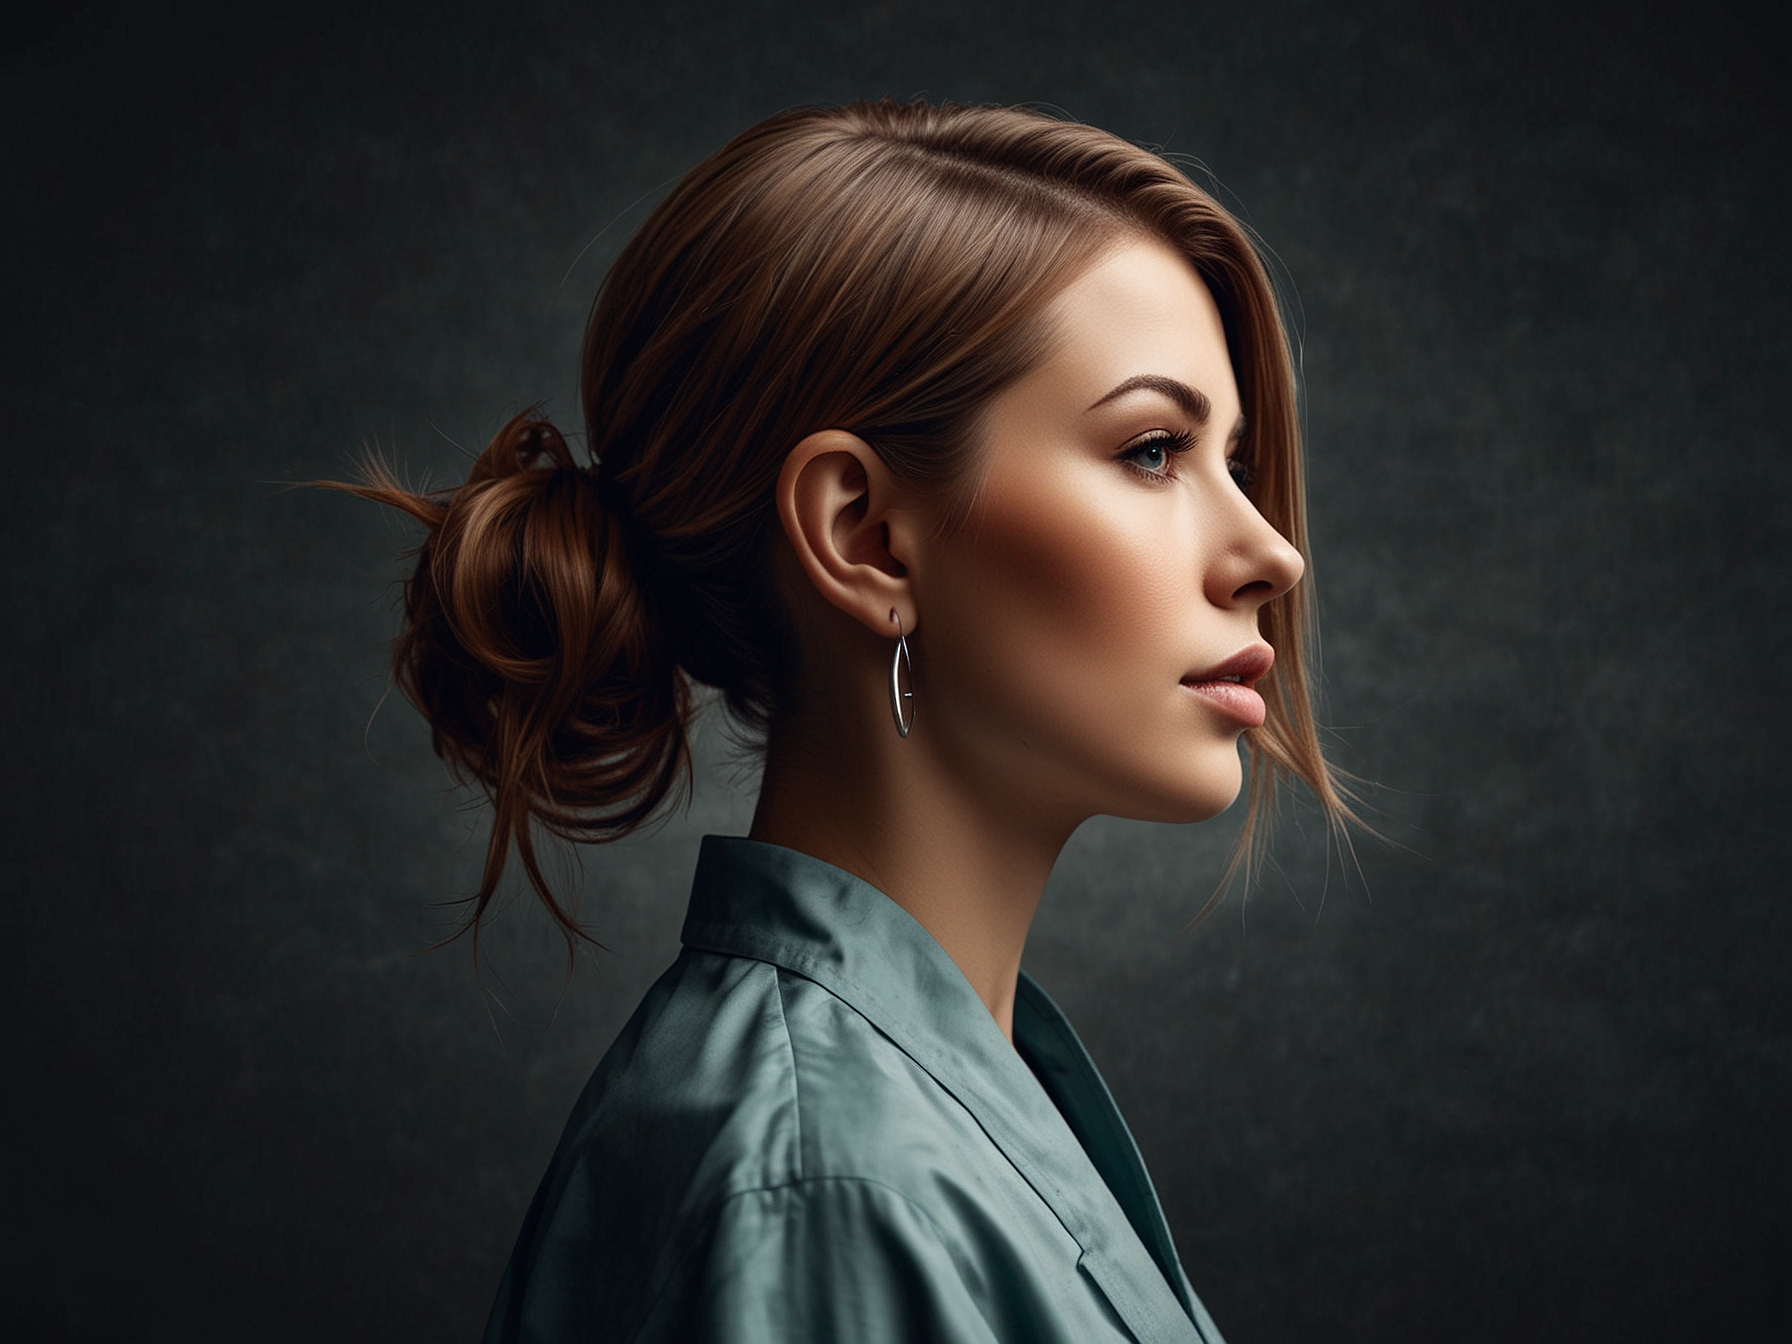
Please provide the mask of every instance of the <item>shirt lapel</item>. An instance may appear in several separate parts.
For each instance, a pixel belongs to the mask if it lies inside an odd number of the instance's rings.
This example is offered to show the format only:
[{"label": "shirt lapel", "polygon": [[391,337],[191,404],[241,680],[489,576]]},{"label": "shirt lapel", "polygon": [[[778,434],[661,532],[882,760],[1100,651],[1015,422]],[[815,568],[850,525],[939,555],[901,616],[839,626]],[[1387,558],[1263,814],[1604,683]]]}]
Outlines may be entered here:
[{"label": "shirt lapel", "polygon": [[[1023,971],[1020,977],[1014,1019],[1015,1044],[1032,1067],[1182,1307],[1208,1344],[1219,1344],[1220,1335],[1182,1270],[1162,1209],[1140,1153],[1103,1079],[1064,1015],[1039,985]],[[1108,1267],[1090,1262],[1088,1267],[1099,1277]]]}]

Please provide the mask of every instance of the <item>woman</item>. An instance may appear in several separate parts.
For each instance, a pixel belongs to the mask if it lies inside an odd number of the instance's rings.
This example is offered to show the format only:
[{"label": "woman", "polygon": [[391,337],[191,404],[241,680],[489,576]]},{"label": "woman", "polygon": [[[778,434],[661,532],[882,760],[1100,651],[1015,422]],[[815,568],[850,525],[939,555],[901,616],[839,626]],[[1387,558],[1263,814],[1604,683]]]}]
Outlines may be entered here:
[{"label": "woman", "polygon": [[532,826],[580,841],[629,834],[686,781],[693,685],[715,688],[735,721],[763,733],[766,769],[750,838],[704,840],[679,956],[593,1074],[531,1208],[489,1321],[488,1340],[1218,1340],[1182,1271],[1136,1147],[1071,1029],[1019,962],[1051,865],[1075,827],[1097,813],[1185,823],[1216,815],[1241,789],[1240,735],[1253,753],[1252,824],[1285,774],[1306,780],[1334,820],[1348,815],[1317,743],[1304,670],[1303,505],[1290,356],[1264,270],[1239,224],[1167,162],[1101,132],[1019,110],[882,103],[787,112],[747,131],[681,180],[618,257],[596,300],[581,361],[591,467],[530,412],[505,425],[459,490],[417,496],[380,472],[358,490],[427,524],[394,665],[445,758],[491,793],[497,814],[472,925],[489,902],[513,844],[536,891],[571,938],[578,928],[537,865]]}]

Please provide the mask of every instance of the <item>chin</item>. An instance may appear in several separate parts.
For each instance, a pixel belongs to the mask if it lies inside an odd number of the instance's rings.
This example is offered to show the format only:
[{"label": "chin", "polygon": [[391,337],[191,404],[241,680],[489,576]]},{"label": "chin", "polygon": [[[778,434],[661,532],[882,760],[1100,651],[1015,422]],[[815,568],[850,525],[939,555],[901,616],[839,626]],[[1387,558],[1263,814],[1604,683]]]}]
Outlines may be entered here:
[{"label": "chin", "polygon": [[1134,806],[1118,813],[1134,820],[1187,824],[1209,820],[1228,810],[1239,798],[1243,784],[1243,767],[1235,750],[1222,759],[1202,763],[1207,768],[1194,772],[1184,772],[1179,779],[1157,781],[1157,786],[1135,802]]},{"label": "chin", "polygon": [[1238,798],[1241,790],[1236,787],[1222,794],[1214,793],[1197,800],[1191,799],[1189,804],[1175,820],[1178,824],[1191,824],[1211,820],[1231,808]]}]

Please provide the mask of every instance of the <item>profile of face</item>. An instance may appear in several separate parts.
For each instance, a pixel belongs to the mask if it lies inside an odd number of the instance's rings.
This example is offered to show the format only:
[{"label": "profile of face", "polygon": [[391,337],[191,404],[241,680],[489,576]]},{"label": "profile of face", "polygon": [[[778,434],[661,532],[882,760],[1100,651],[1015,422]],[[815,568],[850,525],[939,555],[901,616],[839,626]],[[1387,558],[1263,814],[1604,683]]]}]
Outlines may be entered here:
[{"label": "profile of face", "polygon": [[1257,625],[1261,607],[1299,582],[1305,565],[1298,551],[1265,521],[1244,492],[1249,440],[1219,312],[1207,287],[1185,260],[1159,242],[1133,238],[1114,246],[1057,297],[1046,315],[1055,339],[1046,362],[996,396],[985,417],[981,486],[966,524],[925,543],[910,571],[919,626],[918,704],[932,749],[953,754],[952,769],[1038,822],[1071,827],[1097,813],[1180,823],[1208,818],[1229,806],[1241,788],[1240,735],[1263,721],[1263,700],[1248,688],[1273,661]]},{"label": "profile of face", "polygon": [[[1180,822],[1212,817],[1238,797],[1247,732],[1256,786],[1238,858],[1261,846],[1278,782],[1304,781],[1334,827],[1355,820],[1318,739],[1305,652],[1304,505],[1286,337],[1254,243],[1220,205],[1157,155],[1094,129],[1023,110],[884,102],[789,110],[746,130],[686,174],[622,248],[592,307],[580,360],[587,464],[534,408],[505,422],[456,490],[413,492],[377,463],[345,490],[401,511],[428,529],[406,590],[394,679],[428,719],[438,753],[492,796],[496,816],[470,924],[487,910],[511,851],[569,941],[582,933],[534,861],[536,827],[571,840],[607,843],[650,823],[690,780],[692,722],[712,691],[766,756],[753,836],[831,861],[921,905],[966,889],[993,890],[1022,866],[1028,918],[1064,839],[1095,814]],[[900,694],[891,695],[892,635],[913,650],[912,734]],[[1282,646],[1265,702],[1250,689],[1273,662],[1265,632]],[[1258,425],[1242,427],[1238,374]]]}]

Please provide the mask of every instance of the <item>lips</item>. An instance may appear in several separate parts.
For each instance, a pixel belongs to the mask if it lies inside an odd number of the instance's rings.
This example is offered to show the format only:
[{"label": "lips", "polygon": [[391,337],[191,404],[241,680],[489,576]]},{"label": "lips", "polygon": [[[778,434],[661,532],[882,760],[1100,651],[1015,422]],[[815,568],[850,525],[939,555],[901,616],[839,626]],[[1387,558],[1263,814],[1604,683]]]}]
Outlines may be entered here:
[{"label": "lips", "polygon": [[1262,697],[1252,689],[1252,683],[1267,674],[1273,664],[1274,652],[1270,646],[1261,642],[1245,648],[1214,668],[1185,677],[1180,684],[1245,728],[1259,727],[1267,719],[1267,709]]},{"label": "lips", "polygon": [[1213,669],[1183,677],[1183,684],[1188,685],[1218,682],[1238,683],[1248,686],[1268,673],[1274,662],[1274,651],[1268,644],[1259,642],[1241,650]]}]

